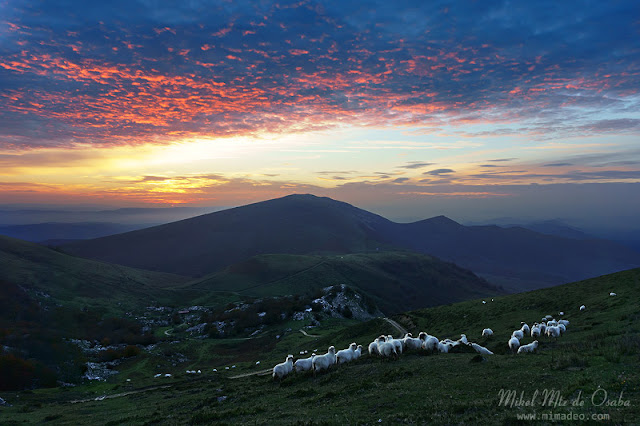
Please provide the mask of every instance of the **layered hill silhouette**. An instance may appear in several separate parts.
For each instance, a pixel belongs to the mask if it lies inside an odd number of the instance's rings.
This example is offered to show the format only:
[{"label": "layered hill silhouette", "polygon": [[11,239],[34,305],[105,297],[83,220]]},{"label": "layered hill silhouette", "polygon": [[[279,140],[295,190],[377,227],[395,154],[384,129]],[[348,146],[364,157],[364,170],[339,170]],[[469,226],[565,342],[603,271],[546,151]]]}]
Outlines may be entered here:
[{"label": "layered hill silhouette", "polygon": [[401,252],[381,252],[323,256],[270,254],[255,256],[189,284],[191,290],[208,294],[213,291],[226,291],[238,293],[245,296],[262,297],[296,294],[311,293],[328,285],[343,284],[359,289],[372,298],[378,307],[387,315],[407,310],[458,302],[464,300],[502,294],[506,292],[490,284],[466,269],[430,256],[405,251]]},{"label": "layered hill silhouette", "polygon": [[64,245],[64,250],[76,255],[146,269],[193,276],[201,276],[219,271],[230,265],[260,254],[340,254],[404,249],[431,255],[458,264],[512,291],[521,291],[574,281],[640,266],[640,253],[611,242],[599,240],[579,240],[542,234],[522,228],[502,228],[495,226],[463,226],[443,216],[407,224],[400,224],[343,202],[307,194],[290,196],[226,210],[151,228]]}]

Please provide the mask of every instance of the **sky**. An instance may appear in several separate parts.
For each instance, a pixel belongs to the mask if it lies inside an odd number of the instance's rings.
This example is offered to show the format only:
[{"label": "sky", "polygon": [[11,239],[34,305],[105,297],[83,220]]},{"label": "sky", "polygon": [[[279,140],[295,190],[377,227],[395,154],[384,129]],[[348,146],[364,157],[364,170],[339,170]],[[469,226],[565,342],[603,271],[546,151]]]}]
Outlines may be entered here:
[{"label": "sky", "polygon": [[233,206],[296,193],[311,193],[343,200],[402,221],[442,214],[465,220],[511,216],[531,218],[569,218],[585,222],[633,223],[640,209],[640,6],[637,1],[453,1],[295,1],[202,1],[166,2],[139,0],[101,2],[0,0],[0,205],[98,205],[114,207],[159,206]]}]

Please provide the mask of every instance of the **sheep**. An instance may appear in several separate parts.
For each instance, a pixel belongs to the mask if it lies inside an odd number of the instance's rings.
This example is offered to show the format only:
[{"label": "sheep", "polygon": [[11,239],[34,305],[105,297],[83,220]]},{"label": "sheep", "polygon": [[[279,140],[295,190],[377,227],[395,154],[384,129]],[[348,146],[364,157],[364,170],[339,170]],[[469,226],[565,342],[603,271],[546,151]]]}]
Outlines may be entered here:
[{"label": "sheep", "polygon": [[519,340],[523,339],[524,335],[524,332],[521,330],[517,330],[512,333],[512,337],[516,337]]},{"label": "sheep", "polygon": [[444,353],[448,353],[450,349],[453,345],[451,342],[441,341],[438,344],[437,348],[439,352]]},{"label": "sheep", "polygon": [[[396,358],[398,357],[398,346],[391,342],[385,341],[384,335],[378,339],[378,350],[379,354],[383,357],[390,357],[392,356]],[[401,348],[400,351],[401,354]]]},{"label": "sheep", "polygon": [[428,337],[429,337],[428,333],[424,332],[420,332],[418,336],[418,338],[424,342],[427,338]]},{"label": "sheep", "polygon": [[544,317],[544,321],[548,321],[554,318],[553,317],[552,315],[547,315]]},{"label": "sheep", "polygon": [[358,345],[355,351],[354,352],[354,360],[359,358],[361,356],[363,348],[362,345]]},{"label": "sheep", "polygon": [[614,292],[610,292],[609,296],[616,296],[616,293]]},{"label": "sheep", "polygon": [[377,338],[376,340],[370,343],[368,347],[368,351],[370,356],[375,355],[379,355],[378,348],[378,343]]},{"label": "sheep", "polygon": [[563,334],[566,332],[566,328],[564,324],[560,323],[557,327],[560,329],[560,333]]},{"label": "sheep", "polygon": [[385,340],[385,341],[394,345],[396,350],[397,354],[402,354],[404,347],[403,342],[404,344],[403,340],[393,338],[392,335],[388,335]]},{"label": "sheep", "polygon": [[470,343],[469,345],[473,347],[474,350],[478,353],[482,355],[493,355],[493,352],[492,352],[488,349],[475,343]]},{"label": "sheep", "polygon": [[546,327],[551,327],[559,325],[558,324],[558,322],[554,320],[550,320],[552,321],[548,321],[546,325],[548,326]]},{"label": "sheep", "polygon": [[535,326],[534,326],[531,330],[530,334],[532,338],[535,337],[539,337],[541,334],[541,330],[539,327]]},{"label": "sheep", "polygon": [[581,310],[579,311],[584,311],[586,309],[585,305],[581,305],[579,309]]},{"label": "sheep", "polygon": [[565,315],[564,314],[563,310],[562,312],[561,310],[558,315],[561,316]]},{"label": "sheep", "polygon": [[550,326],[546,328],[546,333],[548,337],[559,337],[561,332],[560,333],[560,328],[557,326]]},{"label": "sheep", "polygon": [[332,365],[336,363],[336,354],[334,346],[330,346],[327,353],[323,355],[319,355],[314,357],[312,361],[312,365],[314,373],[314,375],[317,371],[321,371],[327,369]]},{"label": "sheep", "polygon": [[465,334],[461,334],[460,340],[459,338],[458,341],[460,343],[468,344],[469,343]]},{"label": "sheep", "polygon": [[285,362],[278,364],[274,366],[272,376],[274,380],[277,379],[281,380],[287,375],[293,371],[293,360],[294,356],[290,354],[286,358]]},{"label": "sheep", "polygon": [[516,337],[512,336],[508,342],[508,345],[512,352],[515,354],[518,349],[520,345],[520,343],[518,339]]},{"label": "sheep", "polygon": [[350,362],[354,357],[354,353],[357,346],[355,342],[350,344],[349,348],[338,351],[336,355],[336,360],[337,364],[341,364],[343,363]]},{"label": "sheep", "polygon": [[562,325],[566,326],[565,327],[569,325],[570,322],[567,320],[563,319],[558,321],[558,325],[562,324]]},{"label": "sheep", "polygon": [[486,304],[486,300],[485,302],[483,299],[482,304]]},{"label": "sheep", "polygon": [[546,323],[542,322],[544,323],[539,324],[538,327],[540,329],[540,333],[543,335],[544,335],[547,327]]},{"label": "sheep", "polygon": [[434,336],[427,336],[423,343],[422,344],[422,348],[425,350],[430,351],[434,351],[438,348],[439,344],[439,340]]},{"label": "sheep", "polygon": [[310,357],[302,359],[299,359],[295,361],[294,366],[296,373],[301,372],[308,371],[312,370],[313,366],[313,360],[317,354],[313,353]]},{"label": "sheep", "polygon": [[524,322],[521,322],[521,330],[523,333],[524,334],[530,334],[530,328],[528,324]]},{"label": "sheep", "polygon": [[493,335],[493,331],[489,328],[484,328],[482,332],[482,337],[488,337]]},{"label": "sheep", "polygon": [[417,350],[421,349],[423,341],[421,339],[417,338],[413,338],[411,333],[407,333],[404,338],[404,342],[405,346],[409,351],[409,349],[413,350]]},{"label": "sheep", "polygon": [[517,351],[518,354],[525,353],[532,353],[537,349],[538,345],[538,341],[536,340],[526,345],[520,346]]}]

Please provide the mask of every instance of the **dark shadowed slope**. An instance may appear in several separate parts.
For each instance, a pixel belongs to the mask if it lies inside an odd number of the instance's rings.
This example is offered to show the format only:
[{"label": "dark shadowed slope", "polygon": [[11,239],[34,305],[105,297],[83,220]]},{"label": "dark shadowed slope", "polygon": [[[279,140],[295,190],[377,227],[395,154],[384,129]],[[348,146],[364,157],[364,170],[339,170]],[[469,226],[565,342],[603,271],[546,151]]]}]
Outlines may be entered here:
[{"label": "dark shadowed slope", "polygon": [[583,279],[621,270],[629,269],[640,265],[640,256],[635,252],[613,242],[602,240],[581,240],[545,235],[519,227],[505,228],[494,226],[463,226],[443,216],[400,226],[404,230],[397,233],[396,243],[420,252],[433,254],[467,268],[512,291],[521,291]]},{"label": "dark shadowed slope", "polygon": [[310,195],[293,195],[209,214],[165,225],[108,237],[64,245],[63,249],[80,256],[147,269],[197,276],[219,271],[225,267],[260,254],[337,254],[407,249],[435,256],[467,268],[512,291],[520,291],[578,280],[640,266],[640,254],[623,246],[600,240],[579,240],[541,234],[521,228],[502,228],[495,226],[463,226],[443,216],[408,224],[399,224],[342,202]]},{"label": "dark shadowed slope", "polygon": [[272,253],[304,254],[315,253],[345,253],[372,250],[383,246],[377,231],[394,224],[388,220],[345,203],[309,195],[293,195],[285,197],[213,213],[165,225],[108,237],[65,245],[63,250],[86,257],[152,270],[158,270],[186,275],[198,276],[213,272],[231,264],[259,254]]},{"label": "dark shadowed slope", "polygon": [[234,265],[194,283],[190,287],[205,293],[213,291],[232,291],[248,296],[263,297],[296,294],[312,293],[316,290],[330,285],[343,284],[360,289],[373,298],[380,309],[387,314],[423,307],[433,306],[504,293],[501,289],[496,288],[467,270],[430,256],[409,252],[381,252],[323,256],[277,255],[260,255]]},{"label": "dark shadowed slope", "polygon": [[85,222],[83,223],[43,223],[23,225],[0,226],[0,234],[5,236],[33,242],[44,243],[57,240],[79,240],[95,238],[141,229],[146,227],[153,226],[153,224],[124,224],[100,222]]},{"label": "dark shadowed slope", "polygon": [[123,309],[136,304],[136,300],[148,302],[154,299],[161,289],[182,283],[187,279],[176,275],[146,271],[79,258],[67,255],[36,244],[7,237],[0,236],[0,280],[22,287],[30,292],[35,292],[38,297],[51,298],[55,301],[70,306],[99,305],[110,309],[119,306]]}]

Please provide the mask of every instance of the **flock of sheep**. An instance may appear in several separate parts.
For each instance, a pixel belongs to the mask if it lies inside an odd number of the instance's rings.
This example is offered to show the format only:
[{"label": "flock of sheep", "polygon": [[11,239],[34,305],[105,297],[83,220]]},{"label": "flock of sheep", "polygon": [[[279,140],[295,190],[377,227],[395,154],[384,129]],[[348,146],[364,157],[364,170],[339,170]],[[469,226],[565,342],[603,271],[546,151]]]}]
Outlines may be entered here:
[{"label": "flock of sheep", "polygon": [[[396,339],[389,335],[381,335],[368,345],[368,352],[370,356],[379,356],[383,358],[397,358],[405,351],[410,350],[449,353],[451,349],[461,345],[465,345],[472,348],[481,355],[493,355],[492,351],[476,343],[469,342],[465,334],[461,334],[460,339],[456,340],[447,339],[441,340],[424,332],[420,332],[418,338],[414,338],[411,333],[407,333],[404,338]],[[294,362],[294,356],[289,354],[284,362],[276,365],[273,369],[272,378],[280,380],[294,371],[298,372],[312,371],[314,373],[328,369],[331,365],[346,363],[359,358],[362,354],[363,347],[352,342],[348,348],[336,352],[335,346],[330,346],[326,354],[320,355],[313,353],[310,357],[299,359]],[[550,315],[546,315],[539,323],[535,322],[531,328],[526,322],[521,322],[521,328],[513,332],[508,342],[508,346],[513,354],[532,353],[537,349],[539,344],[538,340],[522,346],[520,342],[526,334],[534,338],[546,335],[549,338],[557,338],[566,332],[569,321],[564,319],[556,320]],[[485,328],[482,332],[482,337],[489,337],[493,335],[493,331],[489,328]],[[579,311],[583,311],[587,308],[582,304]],[[565,312],[559,312],[559,316],[563,316]],[[609,296],[616,296],[614,292]]]}]

